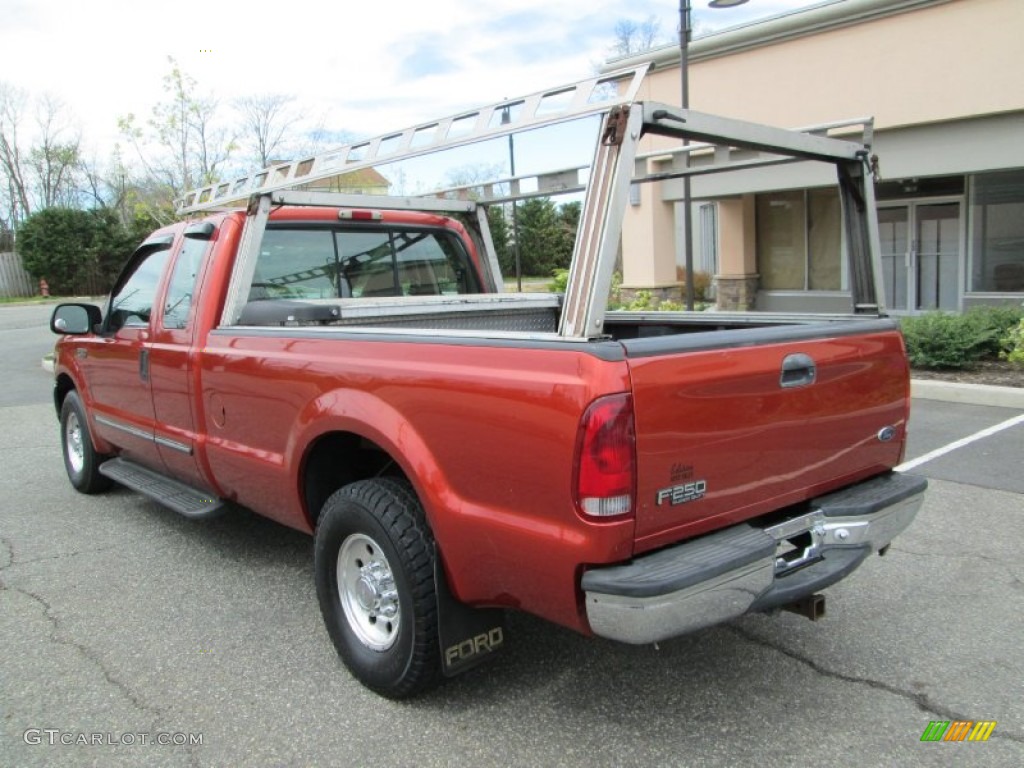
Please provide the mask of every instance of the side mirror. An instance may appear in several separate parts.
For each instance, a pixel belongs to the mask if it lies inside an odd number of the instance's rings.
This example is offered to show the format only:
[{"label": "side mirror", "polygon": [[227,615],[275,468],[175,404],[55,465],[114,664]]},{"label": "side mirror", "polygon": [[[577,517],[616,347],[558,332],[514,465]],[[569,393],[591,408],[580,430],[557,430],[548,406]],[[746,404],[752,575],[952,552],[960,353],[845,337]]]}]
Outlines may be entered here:
[{"label": "side mirror", "polygon": [[90,304],[68,303],[56,305],[51,317],[50,328],[53,333],[64,335],[81,335],[93,333],[95,327],[102,322],[102,314],[100,308]]}]

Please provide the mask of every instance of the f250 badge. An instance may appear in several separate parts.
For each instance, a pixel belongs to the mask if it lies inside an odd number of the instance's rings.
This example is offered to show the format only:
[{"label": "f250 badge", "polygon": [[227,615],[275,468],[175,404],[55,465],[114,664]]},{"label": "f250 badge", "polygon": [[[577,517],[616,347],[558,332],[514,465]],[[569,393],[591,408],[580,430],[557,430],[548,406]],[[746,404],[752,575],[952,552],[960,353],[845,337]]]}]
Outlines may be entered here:
[{"label": "f250 badge", "polygon": [[699,500],[705,496],[708,483],[704,480],[693,481],[658,490],[657,495],[657,505],[661,506],[667,503],[672,506],[680,505]]}]

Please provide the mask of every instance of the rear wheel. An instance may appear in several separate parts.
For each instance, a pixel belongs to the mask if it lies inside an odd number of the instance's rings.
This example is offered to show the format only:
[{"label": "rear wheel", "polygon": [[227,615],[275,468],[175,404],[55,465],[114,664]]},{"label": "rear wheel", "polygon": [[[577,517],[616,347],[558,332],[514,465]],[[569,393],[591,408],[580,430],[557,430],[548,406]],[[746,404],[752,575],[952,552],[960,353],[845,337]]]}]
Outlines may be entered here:
[{"label": "rear wheel", "polygon": [[72,390],[66,395],[62,405],[60,417],[62,450],[66,472],[73,487],[80,492],[88,494],[97,493],[108,489],[112,483],[110,479],[99,473],[99,466],[105,457],[97,453],[93,445],[84,408],[76,391]]},{"label": "rear wheel", "polygon": [[356,482],[337,491],[325,503],[315,537],[315,572],[318,597],[325,624],[340,657],[355,677],[367,687],[384,696],[398,699],[420,693],[436,685],[441,680],[434,564],[434,543],[421,506],[407,482],[390,477]]}]

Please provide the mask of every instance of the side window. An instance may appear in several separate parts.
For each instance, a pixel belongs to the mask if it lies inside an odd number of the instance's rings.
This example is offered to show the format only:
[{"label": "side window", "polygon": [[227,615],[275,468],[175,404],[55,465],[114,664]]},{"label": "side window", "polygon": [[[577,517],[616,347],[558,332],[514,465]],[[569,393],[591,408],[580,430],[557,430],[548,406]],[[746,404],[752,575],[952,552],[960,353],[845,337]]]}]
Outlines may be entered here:
[{"label": "side window", "polygon": [[250,301],[265,299],[290,299],[335,298],[339,296],[337,277],[338,268],[331,231],[327,229],[308,230],[290,229],[268,229],[264,235],[249,296]]},{"label": "side window", "polygon": [[198,272],[209,244],[209,240],[186,237],[174,267],[167,293],[162,326],[167,329],[184,329],[187,325]]},{"label": "side window", "polygon": [[108,330],[116,331],[123,327],[143,327],[148,326],[158,286],[171,250],[165,247],[149,254],[137,262],[132,272],[112,297],[110,305],[111,308],[107,323]]}]

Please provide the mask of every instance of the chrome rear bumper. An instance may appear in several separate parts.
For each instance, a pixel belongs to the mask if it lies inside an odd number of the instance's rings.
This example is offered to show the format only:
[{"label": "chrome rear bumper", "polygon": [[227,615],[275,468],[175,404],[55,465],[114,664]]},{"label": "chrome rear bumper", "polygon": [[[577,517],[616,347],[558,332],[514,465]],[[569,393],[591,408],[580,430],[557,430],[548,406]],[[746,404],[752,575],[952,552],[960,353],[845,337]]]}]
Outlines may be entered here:
[{"label": "chrome rear bumper", "polygon": [[795,602],[846,577],[871,553],[884,548],[911,523],[922,503],[927,480],[891,472],[812,501],[809,512],[764,528],[743,524],[638,558],[627,564],[587,570],[582,579],[588,622],[596,635],[632,644],[645,644],[677,636],[752,612],[765,611]]}]

